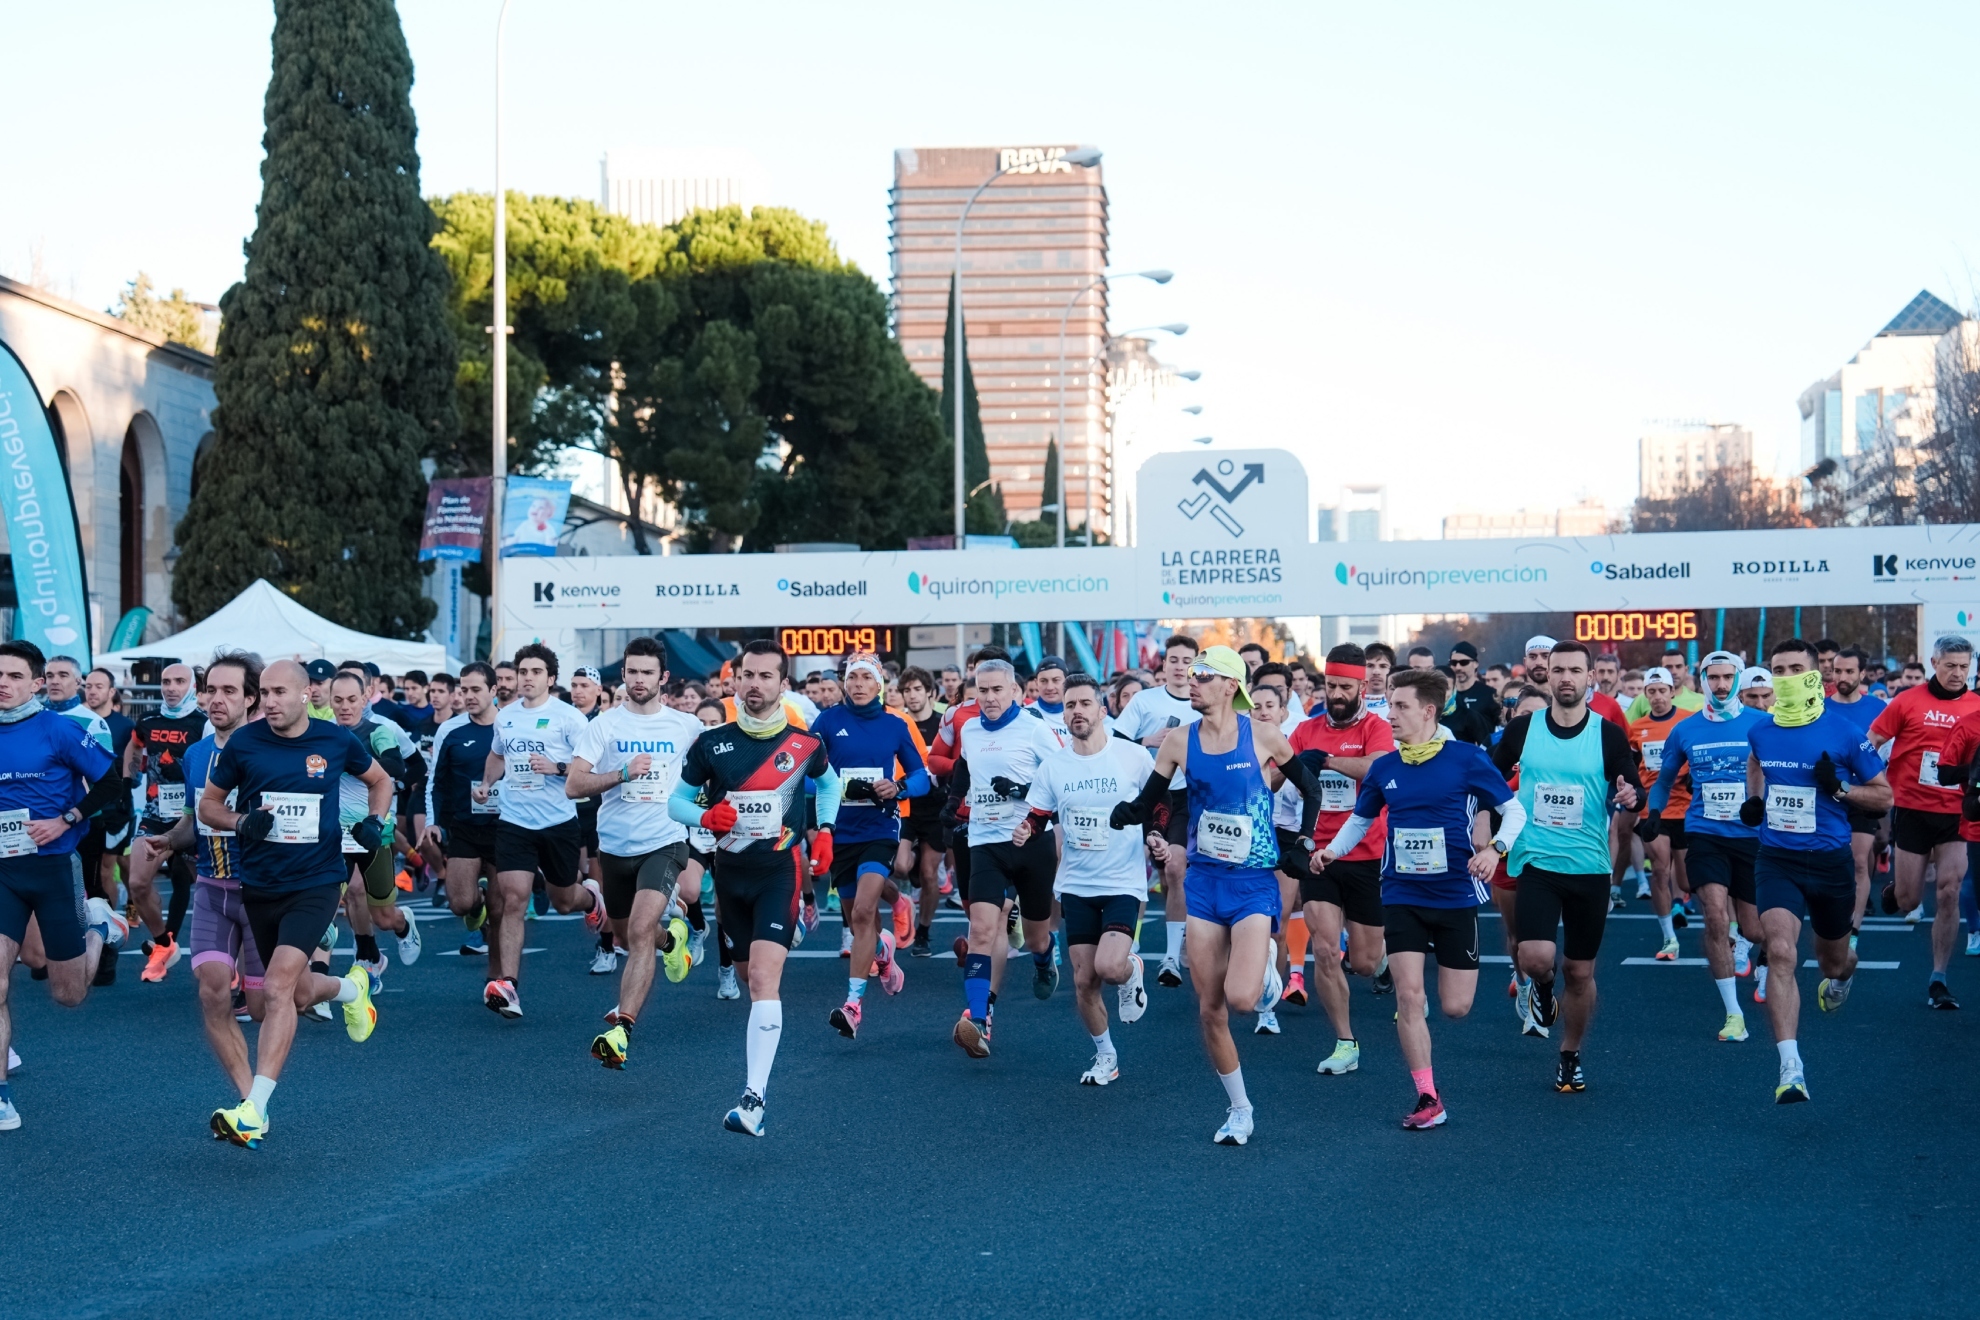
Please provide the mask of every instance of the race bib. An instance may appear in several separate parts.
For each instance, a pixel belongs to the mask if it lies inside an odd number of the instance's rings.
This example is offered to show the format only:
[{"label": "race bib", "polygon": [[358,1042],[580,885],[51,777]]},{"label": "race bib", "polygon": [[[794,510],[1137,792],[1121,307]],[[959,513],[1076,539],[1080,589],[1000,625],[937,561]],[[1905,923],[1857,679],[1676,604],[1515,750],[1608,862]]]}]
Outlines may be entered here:
[{"label": "race bib", "polygon": [[1663,739],[1655,741],[1645,741],[1642,745],[1643,764],[1653,774],[1661,771],[1665,743]]},{"label": "race bib", "polygon": [[1744,785],[1736,782],[1717,782],[1700,785],[1700,797],[1704,819],[1717,822],[1729,822],[1737,819],[1739,808],[1744,798]]},{"label": "race bib", "polygon": [[347,854],[361,854],[366,851],[352,839],[351,826],[342,826],[340,839],[342,853]]},{"label": "race bib", "polygon": [[990,825],[1001,825],[1014,822],[1017,815],[1028,809],[1023,802],[1006,798],[993,789],[985,787],[971,787],[970,798],[972,819]]},{"label": "race bib", "polygon": [[711,853],[715,851],[717,846],[717,840],[712,832],[700,827],[689,827],[688,837],[691,848],[702,853]]},{"label": "race bib", "polygon": [[1248,815],[1203,811],[1199,817],[1196,837],[1197,855],[1221,862],[1243,864],[1248,862],[1251,850],[1253,824]]},{"label": "race bib", "polygon": [[1541,783],[1534,786],[1534,820],[1536,824],[1552,828],[1577,829],[1583,825],[1585,795],[1581,786]]},{"label": "race bib", "polygon": [[471,814],[499,814],[500,806],[500,794],[502,785],[499,781],[489,787],[487,802],[476,801],[470,793]]},{"label": "race bib", "polygon": [[24,808],[0,813],[0,858],[9,858],[36,854],[38,847],[28,834],[26,828],[29,817],[29,810]]},{"label": "race bib", "polygon": [[[217,830],[209,826],[196,816],[195,821],[197,834],[209,837],[233,837],[233,831],[227,831]],[[238,789],[228,791],[224,804],[228,811],[238,811],[236,804]]]},{"label": "race bib", "polygon": [[664,802],[671,794],[679,778],[679,761],[670,761],[663,763],[656,760],[646,774],[632,778],[620,785],[619,795],[622,802],[655,803]]},{"label": "race bib", "polygon": [[263,792],[260,804],[274,815],[274,826],[267,838],[267,842],[279,844],[316,844],[320,837],[320,815],[323,798],[320,794],[306,793]]},{"label": "race bib", "polygon": [[1394,868],[1398,875],[1435,875],[1447,872],[1447,854],[1442,827],[1412,829],[1395,829],[1394,834]]},{"label": "race bib", "polygon": [[1067,808],[1059,811],[1060,825],[1069,846],[1075,849],[1087,851],[1104,850],[1110,846],[1112,831],[1109,825],[1109,814],[1096,809]]},{"label": "race bib", "polygon": [[[840,769],[839,773],[844,787],[848,790],[854,782],[863,782],[869,786],[881,779],[886,777],[879,768],[869,767]],[[869,799],[851,803],[856,806],[875,804]],[[846,796],[850,801],[850,792]]]},{"label": "race bib", "polygon": [[185,784],[181,782],[175,783],[160,782],[158,786],[156,818],[173,822],[184,813],[186,794]]},{"label": "race bib", "polygon": [[1333,770],[1322,770],[1317,777],[1321,787],[1320,811],[1339,812],[1352,810],[1357,794],[1357,782]]},{"label": "race bib", "polygon": [[774,840],[781,836],[782,822],[780,795],[777,791],[731,791],[726,799],[736,811],[737,819],[729,837],[743,841]]},{"label": "race bib", "polygon": [[540,791],[543,785],[543,776],[531,767],[531,758],[527,755],[506,757],[505,778],[511,790],[519,792],[532,791]]},{"label": "race bib", "polygon": [[1938,751],[1926,751],[1921,754],[1918,782],[1922,785],[1942,790],[1948,787],[1939,784],[1938,771],[1940,756]]},{"label": "race bib", "polygon": [[1769,783],[1767,787],[1766,810],[1766,823],[1769,828],[1781,833],[1796,834],[1813,834],[1816,829],[1816,799],[1817,789],[1813,786],[1791,786]]}]

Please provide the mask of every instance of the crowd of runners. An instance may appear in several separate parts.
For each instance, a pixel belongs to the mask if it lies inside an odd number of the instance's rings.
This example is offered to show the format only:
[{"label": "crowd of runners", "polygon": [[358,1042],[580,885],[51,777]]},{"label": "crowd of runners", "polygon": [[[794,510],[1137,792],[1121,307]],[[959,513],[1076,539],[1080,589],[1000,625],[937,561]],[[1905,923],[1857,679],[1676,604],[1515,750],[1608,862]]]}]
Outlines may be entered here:
[{"label": "crowd of runners", "polygon": [[[1652,958],[1678,960],[1677,928],[1699,922],[1710,990],[1697,986],[1701,1040],[1748,1041],[1746,1001],[1762,1006],[1779,1054],[1776,1103],[1811,1098],[1798,1037],[1802,926],[1811,926],[1819,1012],[1845,1007],[1864,917],[1923,919],[1930,889],[1933,967],[1921,1004],[1956,1010],[1948,975],[1964,918],[1967,955],[1980,954],[1968,854],[1980,841],[1980,711],[1967,639],[1939,637],[1925,663],[1887,676],[1861,649],[1788,638],[1751,663],[1727,650],[1635,671],[1578,643],[1534,636],[1516,662],[1482,665],[1478,649],[1339,645],[1313,666],[1170,635],[1158,668],[1099,679],[1048,655],[1022,670],[997,646],[937,673],[858,654],[799,680],[776,644],[752,640],[709,681],[675,679],[661,641],[629,641],[611,683],[533,643],[505,662],[432,675],[229,653],[162,671],[157,709],[131,720],[113,676],[18,641],[0,644],[0,969],[0,1054],[17,1070],[9,1002],[16,960],[64,1006],[117,979],[119,952],[136,940],[143,983],[163,982],[188,951],[207,1040],[238,1097],[210,1114],[213,1136],[252,1149],[269,1137],[272,1098],[303,1018],[336,1021],[366,1041],[389,966],[416,964],[429,938],[405,895],[425,892],[462,921],[461,956],[486,960],[480,999],[503,1020],[523,1017],[525,922],[550,912],[583,916],[589,973],[619,979],[589,1056],[625,1070],[659,972],[678,983],[715,947],[718,998],[748,1001],[743,1087],[723,1126],[758,1137],[784,1022],[785,958],[835,913],[848,974],[842,1002],[807,1006],[792,1023],[856,1041],[875,999],[900,995],[917,960],[953,955],[961,983],[916,970],[928,993],[957,995],[954,1046],[986,1059],[1009,967],[1049,1000],[1066,972],[1093,1054],[1078,1083],[1106,1087],[1122,1075],[1115,1031],[1149,1012],[1152,989],[1192,983],[1204,1048],[1229,1102],[1215,1141],[1242,1146],[1255,1130],[1232,1023],[1276,1035],[1279,1007],[1317,1001],[1334,1035],[1317,1073],[1337,1077],[1360,1068],[1350,984],[1387,996],[1412,1085],[1404,1127],[1434,1128],[1449,1116],[1433,1067],[1430,992],[1446,1019],[1470,1013],[1479,987],[1481,906],[1498,911],[1518,1032],[1554,1044],[1553,1089],[1581,1093],[1608,915],[1646,899],[1658,923]],[[1141,943],[1151,893],[1160,897],[1165,938],[1150,970]],[[968,932],[938,951],[930,932],[944,906],[965,912]],[[0,1071],[0,1131],[21,1126],[7,1074]],[[355,952],[336,973],[341,921]]]}]

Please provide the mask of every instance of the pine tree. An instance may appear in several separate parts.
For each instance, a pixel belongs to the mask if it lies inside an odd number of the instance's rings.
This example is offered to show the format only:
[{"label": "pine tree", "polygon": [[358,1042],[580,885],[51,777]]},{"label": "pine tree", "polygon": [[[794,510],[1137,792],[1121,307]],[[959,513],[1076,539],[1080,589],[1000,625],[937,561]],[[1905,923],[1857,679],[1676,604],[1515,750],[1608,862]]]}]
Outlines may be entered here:
[{"label": "pine tree", "polygon": [[224,295],[215,386],[214,444],[203,459],[197,493],[176,535],[182,553],[172,588],[176,606],[191,621],[211,613],[263,576],[312,610],[369,633],[417,637],[435,608],[423,595],[416,552],[424,502],[421,455],[452,440],[457,429],[453,382],[459,352],[445,316],[447,269],[429,244],[436,223],[420,193],[415,121],[409,98],[413,65],[392,0],[276,0],[272,75],[265,101],[263,189],[243,280]]},{"label": "pine tree", "polygon": [[[976,490],[991,474],[973,374],[968,361],[967,326],[965,321],[962,360],[965,490],[977,492],[969,497],[965,511],[965,530],[971,534],[1003,534],[1007,521],[1001,490],[997,485]],[[954,396],[955,364],[950,360],[955,342],[955,319],[958,297],[956,282],[952,275],[947,319],[944,336],[945,353],[941,409],[944,429],[954,441]]]}]

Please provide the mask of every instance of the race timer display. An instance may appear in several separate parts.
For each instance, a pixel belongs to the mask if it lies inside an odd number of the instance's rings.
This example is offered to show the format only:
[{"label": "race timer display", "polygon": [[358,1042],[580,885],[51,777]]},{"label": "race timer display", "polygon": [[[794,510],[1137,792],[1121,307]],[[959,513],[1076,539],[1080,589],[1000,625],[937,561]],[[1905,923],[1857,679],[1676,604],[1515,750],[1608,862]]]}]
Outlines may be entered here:
[{"label": "race timer display", "polygon": [[895,650],[895,629],[890,626],[868,626],[783,627],[778,630],[778,644],[787,655],[810,656],[842,656],[851,652],[886,654]]},{"label": "race timer display", "polygon": [[1699,634],[1695,611],[1625,611],[1577,612],[1574,617],[1574,637],[1579,642],[1631,642],[1648,640],[1673,641],[1695,640]]}]

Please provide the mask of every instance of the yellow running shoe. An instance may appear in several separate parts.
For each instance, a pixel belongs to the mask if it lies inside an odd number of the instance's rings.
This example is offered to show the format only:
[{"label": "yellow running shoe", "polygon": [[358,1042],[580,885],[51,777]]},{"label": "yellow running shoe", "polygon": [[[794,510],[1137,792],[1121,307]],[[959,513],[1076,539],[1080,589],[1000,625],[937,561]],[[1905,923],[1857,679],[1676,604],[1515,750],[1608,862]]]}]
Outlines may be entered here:
[{"label": "yellow running shoe", "polygon": [[690,931],[686,922],[678,917],[669,922],[667,928],[671,941],[671,948],[662,957],[664,971],[670,982],[678,983],[684,979],[693,965],[691,952],[689,948]]},{"label": "yellow running shoe", "polygon": [[357,998],[341,1005],[348,1035],[354,1042],[362,1042],[368,1039],[375,1029],[377,1012],[371,998],[369,973],[361,963],[354,963],[344,978],[357,988]]},{"label": "yellow running shoe", "polygon": [[591,1044],[591,1053],[605,1068],[619,1071],[624,1068],[629,1050],[629,1037],[623,1025],[613,1025],[608,1031],[597,1036]]},{"label": "yellow running shoe", "polygon": [[1725,1022],[1718,1035],[1718,1039],[1723,1042],[1742,1042],[1748,1039],[1748,1033],[1743,1015],[1738,1013],[1731,1013],[1726,1016]]},{"label": "yellow running shoe", "polygon": [[234,1108],[217,1110],[210,1116],[209,1125],[216,1138],[250,1149],[257,1149],[267,1132],[267,1124],[252,1101],[244,1099]]}]

